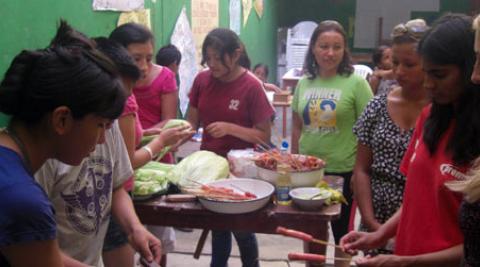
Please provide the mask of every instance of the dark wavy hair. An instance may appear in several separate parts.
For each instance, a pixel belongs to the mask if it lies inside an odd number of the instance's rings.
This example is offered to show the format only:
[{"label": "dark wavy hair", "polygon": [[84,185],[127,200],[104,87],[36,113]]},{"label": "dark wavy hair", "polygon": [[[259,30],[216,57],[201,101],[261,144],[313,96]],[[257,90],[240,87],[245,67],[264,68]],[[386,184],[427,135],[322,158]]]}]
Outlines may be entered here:
[{"label": "dark wavy hair", "polygon": [[347,41],[347,37],[346,33],[341,24],[336,21],[331,20],[327,20],[321,22],[316,28],[313,33],[310,39],[308,50],[306,54],[304,65],[303,67],[304,73],[306,73],[309,79],[315,79],[318,74],[320,70],[320,67],[316,61],[313,52],[314,47],[316,42],[318,38],[322,33],[331,31],[339,33],[343,37],[344,43],[344,54],[342,60],[337,68],[337,72],[342,75],[348,76],[352,74],[354,70],[352,63],[351,56],[348,47]]},{"label": "dark wavy hair", "polygon": [[372,52],[372,62],[375,67],[377,66],[381,63],[383,55],[386,50],[391,48],[391,46],[389,45],[382,45],[378,47]]},{"label": "dark wavy hair", "polygon": [[468,16],[460,14],[447,14],[438,19],[433,25],[420,42],[418,47],[419,52],[423,59],[434,64],[445,65],[455,65],[459,67],[463,76],[463,90],[456,104],[444,104],[432,103],[431,112],[425,123],[423,139],[429,149],[430,153],[434,153],[442,136],[453,122],[453,133],[448,141],[447,150],[452,153],[453,161],[457,164],[468,164],[480,155],[480,86],[473,84],[470,79],[475,62],[474,43],[474,32],[472,29],[472,18]]},{"label": "dark wavy hair", "polygon": [[133,81],[138,81],[141,77],[141,73],[134,60],[129,53],[127,49],[118,43],[105,37],[98,37],[93,39],[96,43],[96,48],[108,57],[116,66],[121,77],[129,78]]},{"label": "dark wavy hair", "polygon": [[207,59],[207,48],[210,47],[215,50],[219,52],[221,61],[224,66],[226,66],[224,60],[225,55],[232,55],[236,49],[241,49],[241,54],[238,63],[241,66],[247,69],[250,69],[251,63],[247,53],[244,45],[241,41],[236,33],[229,29],[223,28],[216,28],[209,32],[205,38],[202,47],[202,57],[201,64],[205,66]]},{"label": "dark wavy hair", "polygon": [[76,38],[84,35],[79,33],[68,25],[65,21],[61,21],[58,31],[49,48],[35,51],[24,50],[14,58],[0,85],[0,112],[11,115],[13,120],[23,121],[28,125],[33,125],[38,123],[49,113],[58,107],[65,106],[71,110],[74,119],[80,119],[89,114],[94,114],[104,118],[113,119],[117,118],[123,110],[126,96],[115,66],[110,60],[92,46],[94,44],[90,39]]},{"label": "dark wavy hair", "polygon": [[133,43],[141,43],[152,42],[154,45],[154,37],[151,31],[146,27],[140,24],[134,23],[127,23],[119,26],[112,31],[109,37],[109,39],[113,40],[119,43],[125,47]]},{"label": "dark wavy hair", "polygon": [[263,68],[265,73],[265,75],[267,78],[269,74],[269,70],[268,65],[261,63],[259,63],[255,65],[253,69],[253,72],[258,69],[261,68]]},{"label": "dark wavy hair", "polygon": [[168,66],[171,64],[176,63],[177,65],[180,64],[182,57],[181,53],[176,46],[172,44],[168,44],[168,45],[161,47],[157,53],[156,58],[156,63],[161,66]]}]

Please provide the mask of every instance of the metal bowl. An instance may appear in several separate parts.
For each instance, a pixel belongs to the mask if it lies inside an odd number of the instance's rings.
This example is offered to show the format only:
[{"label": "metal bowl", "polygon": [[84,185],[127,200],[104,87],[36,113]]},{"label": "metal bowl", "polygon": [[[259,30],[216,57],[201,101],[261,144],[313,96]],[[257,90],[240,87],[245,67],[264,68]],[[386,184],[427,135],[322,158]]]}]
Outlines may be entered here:
[{"label": "metal bowl", "polygon": [[[291,177],[292,187],[304,187],[315,186],[318,182],[322,180],[324,175],[324,168],[308,171],[291,171]],[[257,177],[264,180],[269,182],[275,185],[280,174],[276,171],[257,166]]]},{"label": "metal bowl", "polygon": [[[315,187],[302,187],[291,190],[289,194],[294,204],[301,209],[306,210],[317,210],[323,207],[325,200],[331,197],[331,192]],[[318,194],[323,193],[320,195]]]},{"label": "metal bowl", "polygon": [[261,180],[245,178],[234,178],[230,179],[225,179],[212,182],[207,184],[210,186],[218,186],[230,188],[237,192],[242,193],[238,188],[252,193],[256,195],[256,199],[241,201],[225,201],[212,199],[203,197],[199,197],[200,203],[208,210],[219,213],[232,214],[241,214],[255,211],[264,207],[270,200],[270,198],[274,191],[274,188],[271,184]]}]

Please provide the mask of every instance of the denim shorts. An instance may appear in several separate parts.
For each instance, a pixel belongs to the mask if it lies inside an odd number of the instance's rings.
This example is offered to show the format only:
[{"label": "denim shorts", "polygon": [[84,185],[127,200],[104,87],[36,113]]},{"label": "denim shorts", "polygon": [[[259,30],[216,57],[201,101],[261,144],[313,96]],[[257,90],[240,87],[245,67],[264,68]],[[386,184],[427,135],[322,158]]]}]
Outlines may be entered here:
[{"label": "denim shorts", "polygon": [[113,216],[111,216],[109,224],[105,238],[103,247],[103,251],[106,252],[116,249],[123,246],[128,243],[128,238],[127,234],[123,231],[121,227],[115,220]]}]

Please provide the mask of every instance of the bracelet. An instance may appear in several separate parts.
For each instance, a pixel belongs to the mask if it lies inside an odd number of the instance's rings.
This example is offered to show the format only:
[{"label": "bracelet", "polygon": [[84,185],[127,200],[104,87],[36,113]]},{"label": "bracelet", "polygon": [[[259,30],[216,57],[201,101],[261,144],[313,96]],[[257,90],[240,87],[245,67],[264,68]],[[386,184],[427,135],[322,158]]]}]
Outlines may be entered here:
[{"label": "bracelet", "polygon": [[153,153],[153,152],[151,148],[148,146],[146,145],[141,148],[144,149],[147,153],[148,151],[149,157],[150,155],[150,160],[152,160],[154,156]]}]

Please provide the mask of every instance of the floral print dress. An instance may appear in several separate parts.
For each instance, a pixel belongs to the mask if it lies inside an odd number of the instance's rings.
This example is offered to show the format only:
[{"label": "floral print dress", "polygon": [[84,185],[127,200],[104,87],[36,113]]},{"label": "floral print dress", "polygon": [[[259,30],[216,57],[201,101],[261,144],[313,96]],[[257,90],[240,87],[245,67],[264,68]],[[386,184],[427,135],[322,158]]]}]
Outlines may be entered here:
[{"label": "floral print dress", "polygon": [[[404,154],[407,148],[414,129],[405,130],[396,125],[391,118],[387,109],[387,94],[382,94],[373,98],[366,107],[363,113],[356,123],[353,129],[360,143],[369,147],[372,152],[372,164],[370,168],[370,173],[373,209],[376,220],[383,224],[398,210],[402,203],[403,194],[405,183],[405,176],[400,173],[399,167]],[[387,253],[391,251],[381,251],[381,253]],[[366,227],[361,226],[364,231]]]}]

